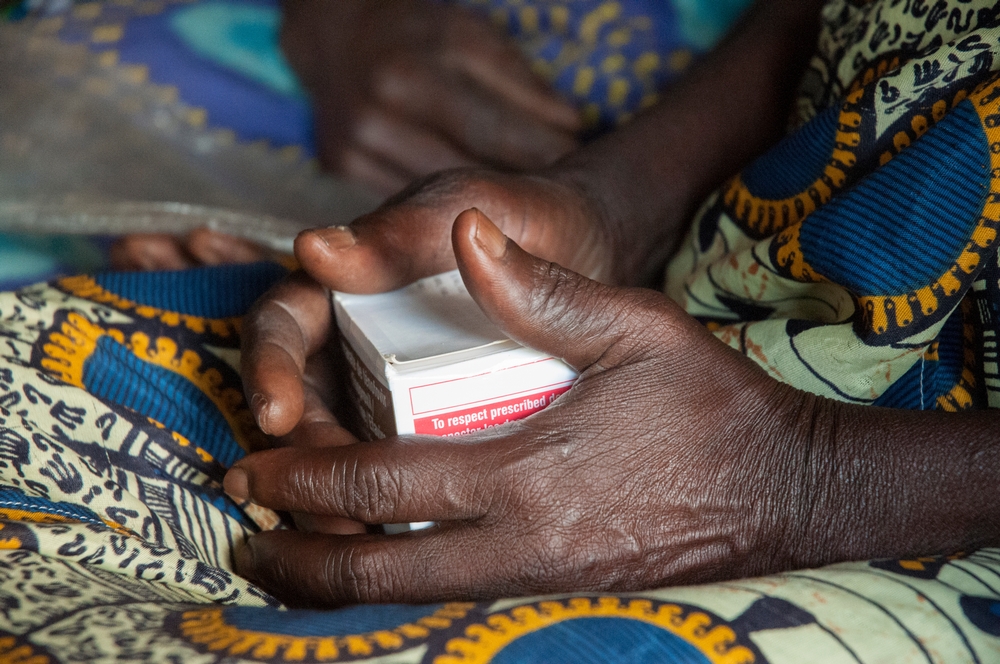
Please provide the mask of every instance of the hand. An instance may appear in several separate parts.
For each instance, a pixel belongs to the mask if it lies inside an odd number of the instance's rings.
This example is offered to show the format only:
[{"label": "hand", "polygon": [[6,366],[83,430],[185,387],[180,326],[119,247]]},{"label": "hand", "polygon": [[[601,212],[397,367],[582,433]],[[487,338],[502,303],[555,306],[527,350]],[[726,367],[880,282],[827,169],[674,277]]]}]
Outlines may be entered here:
[{"label": "hand", "polygon": [[[810,466],[824,461],[810,451],[807,432],[820,401],[775,382],[745,358],[723,345],[661,294],[649,290],[610,288],[526,253],[475,209],[460,214],[453,228],[454,251],[465,282],[483,311],[515,340],[563,358],[581,372],[576,385],[544,411],[529,418],[458,439],[408,436],[361,444],[266,451],[240,460],[225,478],[229,493],[272,508],[379,523],[436,520],[435,529],[399,536],[356,535],[338,536],[305,532],[267,532],[254,536],[237,556],[237,569],[282,599],[297,605],[333,605],[348,602],[417,602],[564,591],[637,590],[675,583],[758,574],[794,566],[808,513]],[[299,343],[289,335],[290,351],[299,364],[323,335],[326,323],[303,325]],[[280,343],[281,314],[262,334]],[[348,442],[343,431],[332,425],[324,435]],[[286,319],[305,321],[298,311],[289,310]]]},{"label": "hand", "polygon": [[519,49],[485,20],[460,7],[424,0],[398,0],[376,3],[359,0],[292,0],[285,2],[281,43],[291,64],[313,96],[320,161],[327,169],[364,183],[385,194],[392,194],[416,177],[447,168],[484,164],[519,169],[546,166],[576,147],[575,133],[582,127],[577,112],[535,75]]},{"label": "hand", "polygon": [[110,249],[109,260],[114,270],[179,270],[204,265],[215,265],[235,263],[247,263],[271,259],[280,261],[282,257],[275,252],[250,241],[201,227],[184,236],[158,233],[129,234],[116,241]]},{"label": "hand", "polygon": [[602,281],[629,282],[631,274],[617,266],[632,264],[642,252],[639,243],[627,247],[617,240],[618,232],[579,189],[552,178],[506,175],[483,171],[462,170],[443,173],[386,203],[382,208],[354,222],[350,228],[339,227],[304,231],[295,242],[296,259],[315,281],[296,275],[265,294],[245,317],[241,365],[246,395],[260,427],[271,436],[287,436],[303,417],[310,388],[301,379],[312,356],[323,349],[333,331],[331,305],[323,287],[348,292],[380,292],[395,289],[420,278],[453,269],[456,265],[450,237],[453,221],[461,211],[476,206],[497,221],[510,237],[536,254]]}]

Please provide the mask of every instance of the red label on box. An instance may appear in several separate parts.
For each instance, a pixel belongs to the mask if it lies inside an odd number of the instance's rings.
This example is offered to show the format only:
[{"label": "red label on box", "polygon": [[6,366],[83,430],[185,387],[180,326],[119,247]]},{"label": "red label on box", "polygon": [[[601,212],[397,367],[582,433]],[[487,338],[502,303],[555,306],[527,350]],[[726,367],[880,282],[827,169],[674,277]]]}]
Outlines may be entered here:
[{"label": "red label on box", "polygon": [[454,410],[414,420],[414,429],[417,434],[428,434],[442,436],[462,435],[526,417],[547,407],[556,397],[570,389],[571,385],[565,385],[510,399],[479,406]]}]

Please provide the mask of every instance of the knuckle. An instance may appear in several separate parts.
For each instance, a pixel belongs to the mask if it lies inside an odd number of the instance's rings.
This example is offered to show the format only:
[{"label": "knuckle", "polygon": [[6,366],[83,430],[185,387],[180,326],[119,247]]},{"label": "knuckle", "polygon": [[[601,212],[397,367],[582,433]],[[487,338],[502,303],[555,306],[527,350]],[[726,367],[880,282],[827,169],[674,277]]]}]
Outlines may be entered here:
[{"label": "knuckle", "polygon": [[392,522],[397,498],[400,494],[400,479],[397,473],[392,471],[382,464],[358,461],[351,466],[351,477],[345,497],[345,506],[348,514],[367,522]]},{"label": "knuckle", "polygon": [[[384,202],[385,207],[405,204],[412,208],[432,208],[451,204],[454,200],[472,200],[478,192],[482,177],[482,171],[474,168],[456,168],[429,174],[413,181],[405,188]],[[454,217],[439,216],[436,223],[447,223],[449,228]],[[450,237],[442,236],[442,241],[450,247]]]},{"label": "knuckle", "polygon": [[333,471],[324,471],[319,467],[311,465],[299,465],[294,468],[282,490],[289,495],[288,503],[296,506],[300,506],[310,513],[336,513],[336,500],[331,494],[329,487],[334,486],[330,479]]},{"label": "knuckle", "polygon": [[592,283],[584,280],[574,273],[570,272],[551,262],[535,262],[527,305],[527,313],[531,316],[543,319],[561,320],[564,316],[582,312],[589,316]]},{"label": "knuckle", "polygon": [[372,92],[380,100],[391,103],[403,102],[407,100],[412,87],[412,83],[421,81],[427,78],[422,66],[410,58],[399,55],[391,55],[372,76]]},{"label": "knuckle", "polygon": [[509,511],[511,504],[515,502],[525,473],[520,473],[494,451],[487,450],[488,445],[483,445],[472,452],[480,455],[469,466],[475,470],[456,480],[459,486],[458,494],[461,498],[452,500],[453,505],[466,506],[471,516],[488,521],[494,520]]},{"label": "knuckle", "polygon": [[383,567],[376,564],[370,556],[366,556],[356,549],[348,548],[343,550],[331,551],[326,567],[328,575],[326,585],[330,596],[342,598],[351,603],[377,603],[392,595],[391,577]]},{"label": "knuckle", "polygon": [[495,490],[491,492],[493,499],[490,505],[490,511],[500,517],[513,513],[523,516],[529,516],[541,506],[549,505],[559,493],[552,481],[555,475],[555,467],[560,461],[550,458],[550,446],[544,439],[539,441],[523,443],[509,450],[488,466],[483,466],[488,470],[481,475]]}]

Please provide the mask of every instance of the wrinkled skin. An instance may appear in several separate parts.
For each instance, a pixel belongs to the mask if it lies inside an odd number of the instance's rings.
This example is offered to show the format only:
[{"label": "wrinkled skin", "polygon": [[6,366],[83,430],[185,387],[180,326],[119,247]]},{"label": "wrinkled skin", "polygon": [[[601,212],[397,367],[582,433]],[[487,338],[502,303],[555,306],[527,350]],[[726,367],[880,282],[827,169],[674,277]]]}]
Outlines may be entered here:
[{"label": "wrinkled skin", "polygon": [[[347,228],[318,229],[300,234],[294,251],[304,270],[275,287],[247,314],[241,370],[257,423],[284,448],[249,456],[227,475],[226,488],[234,495],[294,513],[302,532],[261,533],[237,554],[237,569],[293,605],[328,605],[360,601],[410,601],[591,588],[641,589],[673,581],[739,576],[802,563],[791,546],[808,517],[806,487],[791,478],[810,475],[803,456],[813,443],[802,429],[824,404],[767,380],[755,366],[723,346],[657,292],[601,286],[647,284],[706,192],[779,134],[796,67],[787,64],[801,46],[787,39],[799,26],[783,0],[773,1],[734,52],[753,52],[753,59],[725,54],[666,96],[664,105],[550,169],[523,176],[468,169],[451,170],[416,184]],[[462,439],[403,438],[360,444],[335,418],[337,372],[324,374],[336,336],[326,289],[360,292],[385,291],[457,265],[484,311],[513,337],[566,359],[583,372],[581,380],[549,408],[531,418]],[[361,523],[437,520],[439,529],[390,538],[361,534]],[[488,236],[493,221],[508,238],[498,259],[475,240],[479,228]],[[720,88],[733,92],[724,102],[705,106],[705,96]],[[764,71],[775,80],[761,86]]]},{"label": "wrinkled skin", "polygon": [[[258,533],[236,554],[236,569],[292,605],[327,606],[359,601],[406,602],[594,589],[641,590],[670,583],[723,579],[851,560],[951,552],[1000,543],[1000,451],[996,411],[956,413],[896,411],[827,401],[778,383],[716,339],[659,293],[633,287],[651,282],[703,196],[779,137],[801,68],[814,44],[820,0],[760,0],[734,37],[664,94],[663,102],[622,129],[588,144],[555,167],[524,176],[463,168],[428,177],[350,226],[304,232],[295,244],[302,269],[264,295],[245,320],[242,365],[246,395],[259,425],[279,447],[240,460],[224,480],[231,495],[295,513],[301,531]],[[388,290],[457,265],[482,310],[513,338],[567,360],[582,372],[578,382],[547,409],[517,422],[460,438],[404,437],[361,443],[336,420],[338,372],[327,350],[337,342],[327,289],[366,292]],[[363,524],[426,520],[441,524],[430,530],[396,536],[363,534]]]},{"label": "wrinkled skin", "polygon": [[[265,432],[279,437],[290,432],[302,416],[305,400],[302,376],[309,353],[318,351],[331,331],[327,298],[323,288],[360,293],[384,292],[457,267],[450,235],[454,218],[474,204],[519,245],[541,257],[565,265],[590,278],[609,283],[634,283],[637,277],[626,268],[635,264],[631,257],[652,249],[653,241],[624,244],[617,226],[571,177],[511,175],[479,170],[457,170],[442,173],[415,184],[374,212],[359,219],[350,226],[307,230],[296,239],[295,254],[311,281],[300,274],[279,288],[288,298],[264,297],[247,315],[242,369],[259,423]],[[303,336],[312,342],[291,352],[289,342]],[[299,291],[305,292],[308,304],[296,304]]]},{"label": "wrinkled skin", "polygon": [[[318,532],[275,532],[256,535],[237,557],[238,570],[294,605],[325,605],[349,602],[419,601],[577,590],[625,590],[677,582],[753,574],[790,566],[792,553],[779,544],[799,539],[807,510],[786,508],[808,499],[794,480],[805,473],[810,441],[807,430],[818,401],[772,381],[752,363],[721,344],[659,292],[605,286],[524,251],[475,209],[460,214],[453,230],[454,253],[466,284],[482,309],[515,340],[563,358],[582,374],[573,388],[544,411],[528,419],[457,439],[407,436],[361,445],[328,412],[311,408],[290,437],[292,447],[259,453],[239,462],[225,479],[228,492],[269,507],[314,515],[299,525]],[[350,525],[329,517],[372,523],[437,520],[438,528],[405,536],[345,535]],[[321,306],[322,290],[286,289],[276,295],[294,323],[297,313]],[[304,346],[290,350],[295,362],[320,346],[330,324],[328,320],[301,333]],[[281,433],[287,422],[266,420],[266,427]],[[259,367],[267,361],[258,355],[247,362]],[[273,329],[258,334],[282,335]]]},{"label": "wrinkled skin", "polygon": [[[301,531],[261,532],[235,553],[237,570],[293,606],[328,606],[356,602],[414,602],[584,590],[638,590],[669,584],[734,578],[872,557],[896,557],[962,550],[1000,543],[1000,507],[994,497],[1000,471],[995,412],[944,413],[899,411],[831,402],[776,382],[746,358],[725,346],[659,292],[605,285],[526,252],[475,209],[460,213],[451,231],[452,252],[422,254],[418,249],[440,245],[412,234],[414,255],[455,260],[472,295],[487,315],[515,340],[561,357],[581,372],[577,383],[545,410],[521,421],[458,438],[404,436],[361,443],[335,417],[338,372],[326,351],[336,340],[326,284],[340,287],[368,266],[387,280],[352,284],[378,289],[421,275],[420,265],[403,260],[393,272],[383,249],[395,241],[389,229],[369,235],[367,226],[401,225],[419,210],[420,191],[359,222],[356,234],[340,228],[300,235],[297,256],[313,277],[299,271],[270,291],[247,317],[242,359],[246,393],[259,424],[281,447],[250,455],[228,472],[224,486],[231,495],[294,514]],[[434,529],[398,536],[365,535],[362,524],[437,520]],[[567,247],[547,245],[528,232],[537,250],[585,257],[569,236]]]}]

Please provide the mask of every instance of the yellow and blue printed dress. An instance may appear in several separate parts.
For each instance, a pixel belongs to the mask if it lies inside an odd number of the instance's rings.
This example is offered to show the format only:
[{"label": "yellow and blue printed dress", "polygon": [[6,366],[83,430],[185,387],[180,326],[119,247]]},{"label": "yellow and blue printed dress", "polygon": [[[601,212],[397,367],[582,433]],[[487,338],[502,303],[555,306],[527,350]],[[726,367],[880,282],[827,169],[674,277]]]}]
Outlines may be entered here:
[{"label": "yellow and blue printed dress", "polygon": [[[220,489],[225,466],[260,443],[237,376],[240,313],[283,272],[270,264],[171,273],[76,276],[0,295],[0,661],[37,664],[50,661],[305,662],[311,661],[756,663],[817,662],[1000,662],[1000,549],[899,560],[856,562],[756,579],[630,594],[586,594],[421,606],[361,606],[326,612],[283,610],[271,597],[232,573],[231,554],[252,531],[285,526],[280,515],[231,501]],[[786,140],[723,186],[700,211],[687,242],[669,269],[668,291],[730,344],[754,359],[780,380],[833,398],[898,407],[951,409],[997,407],[995,340],[1000,301],[996,232],[1000,199],[1000,6],[960,0],[829,2],[816,58],[804,80],[794,128]]]},{"label": "yellow and blue printed dress", "polygon": [[1000,328],[1000,270],[997,255],[1000,197],[1000,4],[961,2],[840,2],[827,3],[817,54],[803,80],[793,132],[723,186],[702,206],[685,244],[668,269],[666,291],[725,342],[757,362],[775,378],[814,393],[848,402],[914,409],[1000,407],[996,336]]}]

